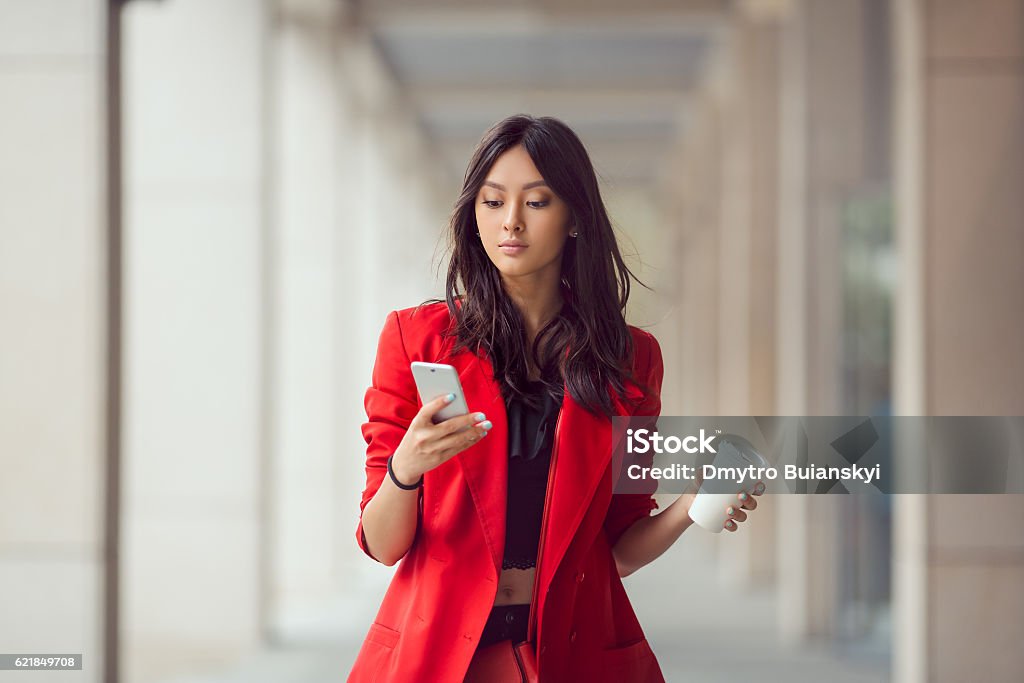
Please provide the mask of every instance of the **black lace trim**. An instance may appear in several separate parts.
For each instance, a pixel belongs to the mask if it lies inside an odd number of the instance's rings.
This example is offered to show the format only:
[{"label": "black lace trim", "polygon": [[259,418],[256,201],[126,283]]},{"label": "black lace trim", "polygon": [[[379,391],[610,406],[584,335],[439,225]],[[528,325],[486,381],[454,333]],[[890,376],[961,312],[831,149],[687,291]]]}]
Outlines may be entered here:
[{"label": "black lace trim", "polygon": [[504,558],[502,564],[502,569],[526,569],[533,568],[537,565],[535,559],[514,559]]}]

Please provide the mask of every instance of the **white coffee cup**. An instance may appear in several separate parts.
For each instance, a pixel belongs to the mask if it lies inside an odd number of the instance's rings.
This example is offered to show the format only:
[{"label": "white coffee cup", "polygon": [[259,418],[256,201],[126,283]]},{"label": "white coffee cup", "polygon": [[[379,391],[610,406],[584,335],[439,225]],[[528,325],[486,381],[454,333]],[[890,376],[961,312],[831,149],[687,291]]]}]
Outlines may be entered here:
[{"label": "white coffee cup", "polygon": [[[721,532],[729,516],[727,509],[730,505],[738,507],[742,504],[737,495],[742,491],[751,494],[759,479],[755,477],[741,482],[729,479],[716,479],[713,487],[707,483],[702,484],[688,511],[690,518],[701,527],[713,533]],[[746,439],[732,434],[718,436],[716,448],[716,456],[712,463],[716,468],[725,467],[745,468],[751,465],[755,468],[765,468],[771,465]]]}]

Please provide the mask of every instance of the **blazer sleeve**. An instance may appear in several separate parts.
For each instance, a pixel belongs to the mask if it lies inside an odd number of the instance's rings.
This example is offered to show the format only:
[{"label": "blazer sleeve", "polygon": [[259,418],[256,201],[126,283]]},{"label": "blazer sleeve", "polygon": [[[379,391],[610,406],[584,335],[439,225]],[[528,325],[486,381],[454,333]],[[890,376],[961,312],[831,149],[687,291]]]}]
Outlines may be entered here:
[{"label": "blazer sleeve", "polygon": [[[661,390],[664,372],[662,355],[659,343],[653,335],[644,331],[642,342],[637,350],[641,377],[650,389],[633,414],[637,418],[644,416],[651,418],[643,421],[643,426],[654,431],[661,409]],[[613,548],[623,533],[639,519],[649,516],[652,511],[659,507],[653,496],[658,484],[652,479],[648,487],[650,492],[612,494],[604,525],[605,532],[610,546]],[[651,462],[641,463],[648,465],[653,464],[653,452],[648,455]]]},{"label": "blazer sleeve", "polygon": [[[412,374],[397,312],[391,311],[388,315],[379,338],[370,387],[365,391],[364,402],[367,420],[360,429],[367,444],[365,464],[366,485],[361,496],[359,519],[355,535],[360,548],[371,558],[377,560],[369,551],[362,525],[362,512],[379,489],[387,472],[386,460],[397,449],[413,419],[420,409],[418,394]],[[422,518],[422,486],[419,490],[417,529]]]}]

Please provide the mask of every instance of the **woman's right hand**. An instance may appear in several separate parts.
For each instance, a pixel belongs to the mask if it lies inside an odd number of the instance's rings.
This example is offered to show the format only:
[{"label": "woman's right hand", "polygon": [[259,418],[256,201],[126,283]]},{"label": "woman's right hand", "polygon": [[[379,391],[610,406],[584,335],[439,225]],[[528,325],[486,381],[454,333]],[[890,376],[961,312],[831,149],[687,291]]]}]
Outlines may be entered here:
[{"label": "woman's right hand", "polygon": [[392,458],[392,468],[399,481],[410,484],[417,481],[424,473],[437,467],[486,436],[492,425],[483,413],[471,413],[434,424],[431,418],[447,404],[446,396],[440,396],[423,405],[411,422]]}]

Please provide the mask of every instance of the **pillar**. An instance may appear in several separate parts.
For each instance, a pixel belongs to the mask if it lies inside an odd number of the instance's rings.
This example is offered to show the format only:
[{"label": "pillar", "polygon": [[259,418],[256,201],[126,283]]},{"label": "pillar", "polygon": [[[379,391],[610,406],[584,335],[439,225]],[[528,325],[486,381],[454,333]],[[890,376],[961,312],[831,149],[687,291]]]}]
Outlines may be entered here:
[{"label": "pillar", "polygon": [[123,451],[124,468],[123,637],[125,680],[141,683],[220,667],[259,647],[265,625],[266,521],[264,517],[268,404],[266,331],[269,299],[267,221],[266,73],[268,17],[263,2],[182,0],[164,3],[132,2],[123,8],[125,167],[125,357]]},{"label": "pillar", "polygon": [[[109,124],[117,85],[109,79],[108,60],[116,66],[116,55],[108,55],[108,4],[97,0],[73,3],[42,0],[28,3],[4,3],[0,25],[0,150],[0,317],[4,329],[0,365],[0,597],[0,643],[5,654],[82,654],[82,671],[66,674],[82,682],[96,683],[116,677],[116,529],[110,525],[108,466],[116,452],[116,359],[108,355],[117,292],[108,289],[108,268],[115,267],[111,252],[108,145],[116,134]],[[33,671],[26,679],[47,676]]]},{"label": "pillar", "polygon": [[[1019,258],[1024,251],[1024,193],[1024,68],[1024,2],[995,0],[967,3],[933,0],[892,3],[895,44],[897,231],[900,258],[896,308],[895,375],[896,414],[911,415],[1024,415],[1024,356],[1024,319],[1019,310],[1024,277]],[[901,683],[960,681],[981,675],[987,680],[1014,680],[1024,668],[1024,619],[1024,495],[901,495],[897,501],[893,567],[895,608],[894,680]]]}]

